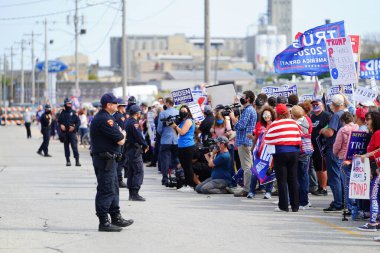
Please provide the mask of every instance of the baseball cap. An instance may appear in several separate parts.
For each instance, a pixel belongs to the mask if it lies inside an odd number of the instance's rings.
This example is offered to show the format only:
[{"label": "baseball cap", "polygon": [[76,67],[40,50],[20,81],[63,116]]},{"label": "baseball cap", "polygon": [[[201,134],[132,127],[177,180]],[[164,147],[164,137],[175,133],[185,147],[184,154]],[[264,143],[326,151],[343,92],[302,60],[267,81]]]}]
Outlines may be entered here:
[{"label": "baseball cap", "polygon": [[357,108],[355,113],[356,117],[362,120],[363,121],[365,121],[365,116],[367,112],[368,114],[368,110],[364,108]]},{"label": "baseball cap", "polygon": [[286,104],[287,103],[287,99],[283,96],[279,96],[278,98],[277,96],[277,104]]},{"label": "baseball cap", "polygon": [[314,99],[310,102],[313,103],[318,102],[322,102],[322,99],[316,98],[318,99]]},{"label": "baseball cap", "polygon": [[227,137],[223,136],[219,136],[219,137],[215,139],[215,142],[217,142],[221,143],[228,144],[229,141]]},{"label": "baseball cap", "polygon": [[277,105],[276,108],[276,113],[279,115],[287,114],[288,113],[288,109],[286,105],[281,103]]},{"label": "baseball cap", "polygon": [[103,106],[107,104],[107,103],[111,103],[116,104],[118,103],[118,99],[111,93],[107,93],[102,96],[100,101]]},{"label": "baseball cap", "polygon": [[141,112],[141,110],[139,106],[137,105],[132,105],[129,110],[131,114],[135,114],[139,112]]},{"label": "baseball cap", "polygon": [[117,98],[117,104],[120,106],[126,106],[126,105],[125,101],[121,98]]},{"label": "baseball cap", "polygon": [[333,103],[338,106],[340,106],[344,105],[344,98],[341,94],[337,94],[333,96],[332,99],[332,103]]}]

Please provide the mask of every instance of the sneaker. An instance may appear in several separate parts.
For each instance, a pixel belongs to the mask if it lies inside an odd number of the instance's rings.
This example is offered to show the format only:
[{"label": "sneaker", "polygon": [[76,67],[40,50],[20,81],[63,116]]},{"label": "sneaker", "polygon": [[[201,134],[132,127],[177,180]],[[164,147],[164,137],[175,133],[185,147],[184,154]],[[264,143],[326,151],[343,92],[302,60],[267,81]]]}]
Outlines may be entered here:
[{"label": "sneaker", "polygon": [[279,204],[279,200],[275,201],[273,201],[272,204],[278,205]]},{"label": "sneaker", "polygon": [[306,206],[300,206],[300,209],[303,210],[308,210],[310,208],[309,205],[304,205]]},{"label": "sneaker", "polygon": [[342,212],[343,209],[341,208],[337,208],[332,206],[331,206],[322,210],[326,213],[338,213]]},{"label": "sneaker", "polygon": [[251,192],[249,192],[247,196],[248,199],[252,199],[255,198],[255,194]]},{"label": "sneaker", "polygon": [[364,225],[357,228],[357,229],[361,231],[376,232],[377,230],[377,225],[372,225],[369,223],[368,223],[364,224]]},{"label": "sneaker", "polygon": [[287,210],[283,210],[278,207],[277,206],[274,210],[274,212],[290,212]]},{"label": "sneaker", "polygon": [[182,186],[181,188],[177,189],[177,191],[181,192],[185,192],[184,191],[186,188],[186,186]]},{"label": "sneaker", "polygon": [[228,194],[234,194],[233,188],[232,190],[230,187],[226,187],[226,190]]},{"label": "sneaker", "polygon": [[178,189],[178,191],[183,192],[193,192],[194,190],[192,187],[188,186],[183,186],[182,188]]},{"label": "sneaker", "polygon": [[327,196],[328,195],[328,191],[326,189],[322,189],[320,190],[314,195],[319,196]]},{"label": "sneaker", "polygon": [[264,194],[264,199],[271,199],[271,193],[267,192]]}]

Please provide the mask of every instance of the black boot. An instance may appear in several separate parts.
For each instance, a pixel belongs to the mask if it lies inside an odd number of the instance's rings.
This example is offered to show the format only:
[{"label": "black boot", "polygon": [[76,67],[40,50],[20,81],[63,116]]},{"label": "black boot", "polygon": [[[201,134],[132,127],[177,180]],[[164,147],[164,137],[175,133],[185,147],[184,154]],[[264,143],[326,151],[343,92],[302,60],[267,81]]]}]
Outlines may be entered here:
[{"label": "black boot", "polygon": [[70,158],[66,158],[66,166],[71,166]]},{"label": "black boot", "polygon": [[129,199],[131,201],[145,201],[147,200],[138,194],[138,190],[130,190]]},{"label": "black boot", "polygon": [[119,179],[119,188],[126,188],[126,184],[124,183],[123,178],[121,175],[118,179]]},{"label": "black boot", "polygon": [[131,225],[135,222],[132,219],[128,220],[126,220],[122,217],[120,213],[116,213],[118,214],[111,214],[111,216],[112,224],[119,227],[126,227]]},{"label": "black boot", "polygon": [[101,216],[103,217],[99,217],[99,227],[98,231],[103,232],[118,232],[122,231],[122,228],[118,226],[111,224],[108,218],[108,216]]},{"label": "black boot", "polygon": [[76,162],[75,166],[81,166],[80,161],[79,163],[79,158],[76,158]]}]

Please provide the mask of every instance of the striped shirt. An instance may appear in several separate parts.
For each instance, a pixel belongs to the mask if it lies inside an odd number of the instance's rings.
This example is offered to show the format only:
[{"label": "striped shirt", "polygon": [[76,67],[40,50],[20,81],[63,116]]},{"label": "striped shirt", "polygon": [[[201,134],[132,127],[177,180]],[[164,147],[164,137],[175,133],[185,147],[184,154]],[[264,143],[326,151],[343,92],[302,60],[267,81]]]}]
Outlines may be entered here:
[{"label": "striped shirt", "polygon": [[271,145],[290,146],[301,146],[301,139],[302,131],[299,125],[292,119],[281,119],[279,120],[275,120],[269,127],[265,136],[265,144]]}]

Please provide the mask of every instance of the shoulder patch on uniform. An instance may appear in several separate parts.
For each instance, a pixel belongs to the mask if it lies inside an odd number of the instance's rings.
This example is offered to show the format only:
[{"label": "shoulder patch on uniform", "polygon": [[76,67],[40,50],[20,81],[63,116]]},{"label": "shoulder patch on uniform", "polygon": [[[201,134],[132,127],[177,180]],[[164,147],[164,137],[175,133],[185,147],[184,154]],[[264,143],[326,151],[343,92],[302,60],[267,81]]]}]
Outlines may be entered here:
[{"label": "shoulder patch on uniform", "polygon": [[111,119],[107,121],[108,124],[112,127],[113,127],[114,123],[115,122]]},{"label": "shoulder patch on uniform", "polygon": [[135,126],[136,130],[139,126],[139,124],[134,124],[134,128]]},{"label": "shoulder patch on uniform", "polygon": [[124,123],[125,119],[124,116],[123,118],[122,116],[121,119]]}]

